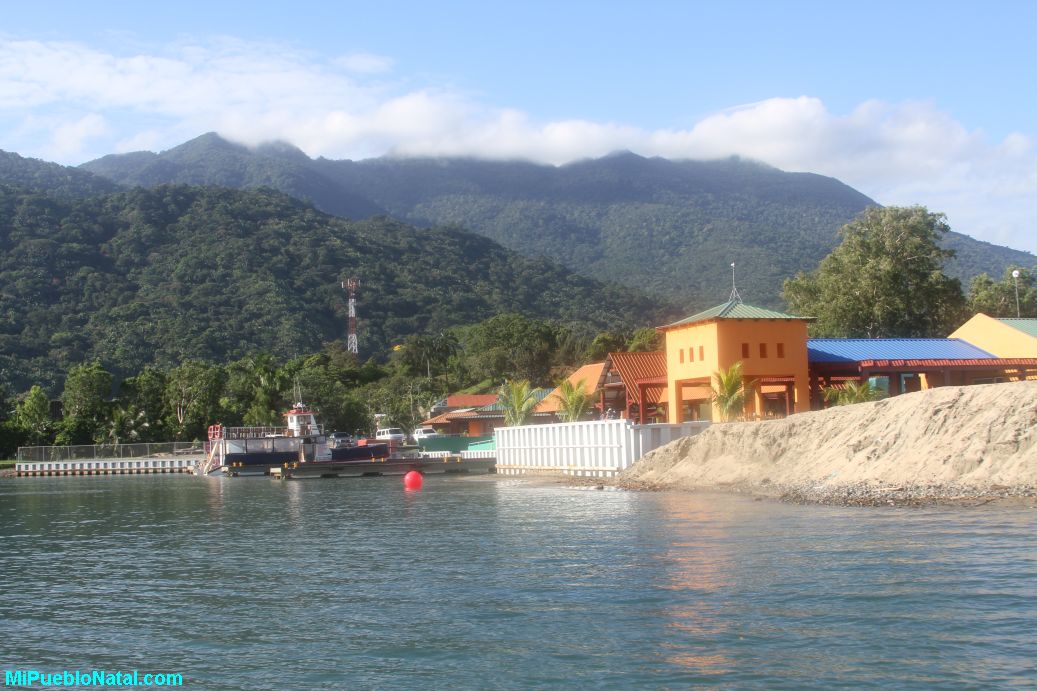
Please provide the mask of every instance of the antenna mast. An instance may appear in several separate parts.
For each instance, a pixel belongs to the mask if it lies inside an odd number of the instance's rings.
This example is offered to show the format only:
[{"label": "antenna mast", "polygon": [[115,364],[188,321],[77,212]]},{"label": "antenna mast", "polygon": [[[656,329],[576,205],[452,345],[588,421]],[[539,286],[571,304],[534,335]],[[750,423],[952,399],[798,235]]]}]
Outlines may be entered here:
[{"label": "antenna mast", "polygon": [[348,291],[348,325],[347,350],[355,355],[358,354],[358,344],[356,326],[356,291],[359,286],[359,280],[356,278],[349,278],[342,282],[342,288]]},{"label": "antenna mast", "polygon": [[735,263],[733,262],[730,264],[732,273],[732,290],[729,298],[729,302],[733,302],[742,303],[743,301],[736,287],[735,280]]}]

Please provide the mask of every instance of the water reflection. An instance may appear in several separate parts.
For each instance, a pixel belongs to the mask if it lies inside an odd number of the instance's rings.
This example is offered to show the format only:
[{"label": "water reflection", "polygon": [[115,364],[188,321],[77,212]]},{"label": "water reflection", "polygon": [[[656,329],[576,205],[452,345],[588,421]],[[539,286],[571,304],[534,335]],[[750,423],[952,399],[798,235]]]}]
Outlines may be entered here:
[{"label": "water reflection", "polygon": [[661,586],[674,592],[673,602],[662,610],[666,619],[665,628],[671,633],[663,645],[666,661],[696,675],[718,675],[730,670],[736,661],[729,655],[719,651],[710,643],[727,638],[732,630],[732,619],[725,617],[718,595],[731,586],[732,572],[736,567],[731,545],[732,537],[730,527],[718,514],[716,502],[724,498],[667,493],[659,496],[659,505],[669,543],[658,559],[665,564],[666,580]]}]

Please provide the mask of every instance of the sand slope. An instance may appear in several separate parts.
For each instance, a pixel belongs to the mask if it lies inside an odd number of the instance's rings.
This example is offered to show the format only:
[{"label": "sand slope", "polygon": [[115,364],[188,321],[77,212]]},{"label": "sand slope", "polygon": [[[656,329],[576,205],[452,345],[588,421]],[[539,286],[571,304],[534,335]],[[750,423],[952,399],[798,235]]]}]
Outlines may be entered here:
[{"label": "sand slope", "polygon": [[794,415],[786,419],[766,422],[715,424],[698,436],[678,440],[647,455],[621,476],[620,485],[682,489],[740,486],[748,488],[821,486],[834,489],[851,485],[888,486],[1037,486],[1037,381],[934,389],[875,402]]}]

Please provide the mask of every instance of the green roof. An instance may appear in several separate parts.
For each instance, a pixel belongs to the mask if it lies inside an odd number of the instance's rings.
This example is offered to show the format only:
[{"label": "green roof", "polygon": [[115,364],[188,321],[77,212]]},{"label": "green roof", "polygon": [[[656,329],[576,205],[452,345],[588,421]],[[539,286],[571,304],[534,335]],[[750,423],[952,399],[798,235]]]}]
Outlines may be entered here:
[{"label": "green roof", "polygon": [[802,320],[807,321],[811,318],[802,317],[750,305],[734,300],[716,306],[660,328],[670,328],[689,325],[697,323],[725,319],[761,319],[784,320]]},{"label": "green roof", "polygon": [[[538,404],[554,390],[549,388],[536,388],[532,390],[533,397]],[[502,412],[504,408],[503,404],[496,402],[495,403],[477,408],[476,412],[480,413],[495,412]]]},{"label": "green roof", "polygon": [[1037,338],[1037,319],[1029,318],[1005,318],[998,320],[1009,326],[1025,333],[1033,337]]}]

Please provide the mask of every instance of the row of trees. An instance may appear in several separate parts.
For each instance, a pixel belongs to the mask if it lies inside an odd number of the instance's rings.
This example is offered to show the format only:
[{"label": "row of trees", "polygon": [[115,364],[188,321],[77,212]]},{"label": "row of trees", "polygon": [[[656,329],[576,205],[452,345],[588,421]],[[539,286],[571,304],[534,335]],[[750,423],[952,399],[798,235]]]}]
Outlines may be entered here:
[{"label": "row of trees", "polygon": [[456,390],[495,391],[502,381],[526,381],[528,389],[549,385],[576,366],[601,357],[610,350],[657,349],[656,333],[650,329],[588,334],[571,327],[514,314],[502,314],[475,325],[408,337],[393,349],[386,363],[359,363],[340,341],[327,344],[321,352],[281,362],[268,353],[254,354],[223,365],[190,360],[168,370],[149,366],[120,382],[97,360],[71,368],[61,391],[49,391],[38,385],[7,402],[0,395],[0,452],[9,456],[18,445],[105,444],[200,439],[209,424],[273,426],[283,424],[282,413],[299,398],[315,408],[327,430],[372,431],[375,413],[385,414],[385,423],[410,430],[427,417],[436,400]]},{"label": "row of trees", "polygon": [[944,273],[945,263],[955,254],[942,246],[949,229],[944,215],[917,207],[872,207],[841,229],[842,241],[812,273],[800,273],[784,282],[784,297],[793,312],[817,318],[811,330],[814,336],[841,337],[944,337],[978,311],[994,317],[1037,317],[1037,280],[1034,269],[1008,268],[999,282],[983,273],[973,279],[966,295],[959,281]]}]

